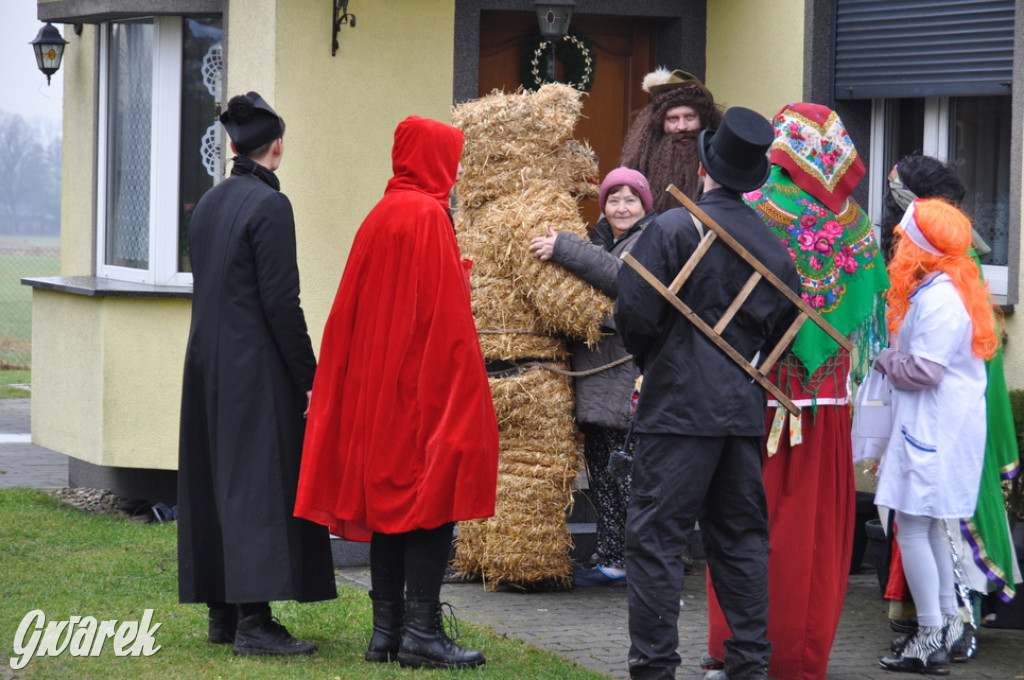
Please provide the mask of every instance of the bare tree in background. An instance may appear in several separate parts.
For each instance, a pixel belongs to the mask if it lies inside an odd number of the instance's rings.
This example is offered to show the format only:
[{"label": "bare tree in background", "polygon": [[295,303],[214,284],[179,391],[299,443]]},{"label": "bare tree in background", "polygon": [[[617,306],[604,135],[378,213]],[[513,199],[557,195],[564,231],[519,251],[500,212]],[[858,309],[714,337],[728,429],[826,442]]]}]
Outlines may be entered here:
[{"label": "bare tree in background", "polygon": [[19,115],[0,112],[0,198],[0,234],[15,235],[52,235],[59,232],[60,213],[61,143],[59,139],[42,140],[42,134]]}]

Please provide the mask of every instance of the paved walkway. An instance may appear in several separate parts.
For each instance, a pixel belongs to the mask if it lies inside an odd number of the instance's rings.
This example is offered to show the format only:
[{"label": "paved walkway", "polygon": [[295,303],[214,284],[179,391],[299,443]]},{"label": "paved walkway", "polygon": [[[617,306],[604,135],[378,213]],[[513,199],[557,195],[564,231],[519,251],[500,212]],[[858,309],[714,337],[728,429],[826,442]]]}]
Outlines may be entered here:
[{"label": "paved walkway", "polygon": [[24,487],[47,488],[60,488],[68,485],[68,457],[30,443],[30,399],[0,399],[0,488]]},{"label": "paved walkway", "polygon": [[[618,679],[627,678],[625,657],[628,646],[625,588],[591,588],[557,593],[485,592],[479,583],[445,584],[441,596],[455,607],[459,618],[555,652],[578,663]],[[850,578],[844,610],[830,660],[827,680],[894,680],[921,676],[888,673],[877,666],[877,658],[886,651],[893,634],[888,628],[885,602],[881,599],[876,575],[869,570]],[[29,399],[0,400],[0,489],[18,486],[59,487],[67,485],[67,457],[29,443]],[[950,677],[974,680],[1024,680],[1024,631],[984,628],[978,631],[979,651],[977,658],[964,665],[954,665]],[[703,678],[698,663],[706,635],[706,603],[703,574],[688,578],[682,596],[685,602],[679,622],[681,666],[676,676],[680,680]],[[338,582],[368,590],[369,574],[367,567],[341,567]],[[483,678],[487,676],[487,666],[472,675]]]}]

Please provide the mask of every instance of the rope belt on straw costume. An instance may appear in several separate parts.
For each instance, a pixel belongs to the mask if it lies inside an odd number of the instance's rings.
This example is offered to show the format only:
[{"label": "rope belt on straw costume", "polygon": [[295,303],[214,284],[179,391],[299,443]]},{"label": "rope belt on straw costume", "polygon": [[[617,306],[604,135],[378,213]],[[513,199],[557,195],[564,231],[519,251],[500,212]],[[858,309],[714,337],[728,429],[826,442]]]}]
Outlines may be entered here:
[{"label": "rope belt on straw costume", "polygon": [[[583,377],[593,375],[633,360],[633,355],[629,354],[612,362],[583,371],[570,371],[556,367],[554,363],[561,363],[550,359],[528,358],[511,361],[497,359],[485,360],[488,378],[504,378],[519,375],[535,368],[541,368],[557,374],[572,377]],[[510,334],[514,333],[540,335],[549,335],[538,331],[526,330],[502,330],[489,329],[485,330],[478,330],[478,334]]]}]

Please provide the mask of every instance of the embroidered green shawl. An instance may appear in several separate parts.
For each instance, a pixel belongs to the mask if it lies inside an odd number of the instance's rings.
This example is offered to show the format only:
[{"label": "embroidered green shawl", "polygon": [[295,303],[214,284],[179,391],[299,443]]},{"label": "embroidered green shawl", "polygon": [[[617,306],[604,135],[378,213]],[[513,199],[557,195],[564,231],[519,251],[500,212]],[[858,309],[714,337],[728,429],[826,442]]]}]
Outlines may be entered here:
[{"label": "embroidered green shawl", "polygon": [[[869,349],[885,342],[884,302],[881,293],[888,288],[887,272],[868,217],[855,201],[848,199],[838,213],[834,213],[813,197],[798,187],[781,166],[773,165],[769,179],[763,187],[744,195],[744,200],[787,247],[801,277],[802,298],[841,333],[853,339],[856,350],[852,359],[855,378],[862,375],[873,353]],[[791,353],[803,364],[805,384],[840,347],[814,323],[804,323],[797,335]]]}]

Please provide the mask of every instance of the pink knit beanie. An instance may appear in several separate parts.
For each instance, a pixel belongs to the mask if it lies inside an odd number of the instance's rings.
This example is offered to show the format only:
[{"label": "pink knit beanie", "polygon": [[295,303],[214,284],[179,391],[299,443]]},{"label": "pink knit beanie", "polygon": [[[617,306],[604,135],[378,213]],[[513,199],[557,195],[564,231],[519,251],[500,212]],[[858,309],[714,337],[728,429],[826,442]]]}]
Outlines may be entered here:
[{"label": "pink knit beanie", "polygon": [[612,188],[623,185],[629,186],[636,191],[646,212],[651,211],[653,200],[649,183],[643,174],[633,169],[622,167],[618,167],[607,174],[601,185],[599,195],[599,204],[603,212],[605,203],[608,194]]}]

